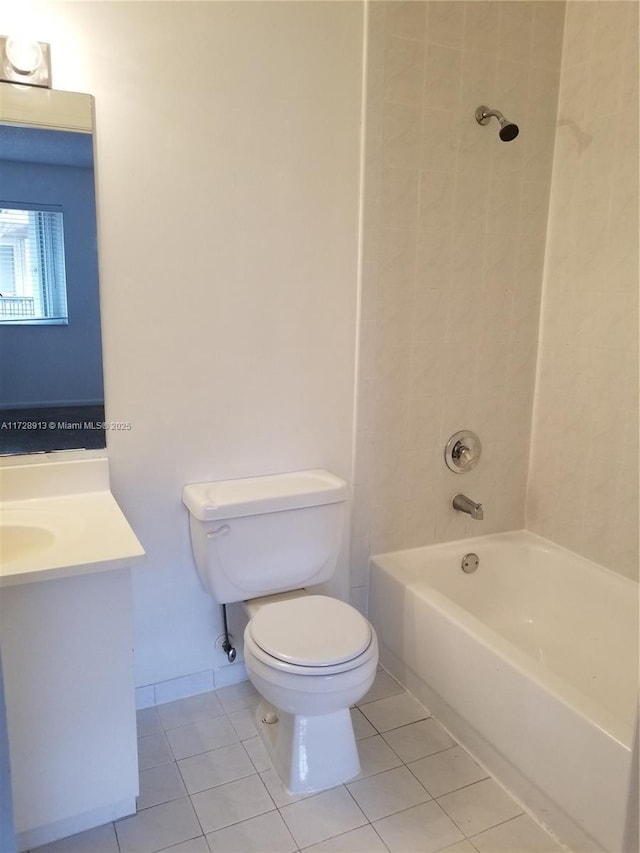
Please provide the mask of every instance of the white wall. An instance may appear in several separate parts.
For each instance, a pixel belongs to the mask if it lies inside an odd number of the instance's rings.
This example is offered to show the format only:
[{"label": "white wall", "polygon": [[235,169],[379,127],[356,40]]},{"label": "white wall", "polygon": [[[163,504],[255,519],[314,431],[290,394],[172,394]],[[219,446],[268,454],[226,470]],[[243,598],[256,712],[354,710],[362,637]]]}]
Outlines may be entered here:
[{"label": "white wall", "polygon": [[[108,420],[132,421],[132,431],[107,435],[113,490],[148,554],[145,566],[134,573],[134,607],[137,684],[144,685],[213,668],[213,642],[220,630],[219,610],[202,591],[191,560],[186,511],[180,503],[183,483],[322,466],[350,479],[352,451],[363,7],[360,3],[200,2],[48,2],[29,14],[37,37],[51,43],[55,87],[92,92],[96,96],[98,212],[106,408]],[[23,3],[16,3],[0,13],[0,31],[8,32]],[[348,568],[344,560],[335,590],[346,596]]]}]

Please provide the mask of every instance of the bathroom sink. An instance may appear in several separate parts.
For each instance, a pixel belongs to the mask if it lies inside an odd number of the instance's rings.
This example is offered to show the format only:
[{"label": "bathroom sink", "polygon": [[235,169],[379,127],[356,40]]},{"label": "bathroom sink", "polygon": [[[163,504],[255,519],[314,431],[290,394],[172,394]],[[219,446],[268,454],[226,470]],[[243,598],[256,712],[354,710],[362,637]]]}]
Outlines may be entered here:
[{"label": "bathroom sink", "polygon": [[103,457],[85,460],[37,463],[4,467],[0,466],[0,587],[57,579],[130,567],[144,557],[144,552],[109,488],[108,463]]},{"label": "bathroom sink", "polygon": [[3,507],[0,517],[0,563],[8,564],[35,556],[72,540],[78,535],[83,526],[81,520],[65,513],[48,511],[43,509],[22,508],[18,509]]},{"label": "bathroom sink", "polygon": [[0,560],[5,561],[12,561],[27,555],[36,553],[48,549],[55,541],[55,537],[48,529],[26,525],[11,525],[1,524],[0,529]]}]

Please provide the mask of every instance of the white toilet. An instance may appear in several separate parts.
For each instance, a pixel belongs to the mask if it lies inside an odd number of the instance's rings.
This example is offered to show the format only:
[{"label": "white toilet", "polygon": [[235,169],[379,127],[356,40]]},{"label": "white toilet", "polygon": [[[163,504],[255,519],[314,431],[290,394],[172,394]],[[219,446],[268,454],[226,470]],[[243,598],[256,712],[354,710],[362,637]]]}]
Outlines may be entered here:
[{"label": "white toilet", "polygon": [[357,776],[360,766],[349,708],[371,687],[377,670],[378,648],[375,632],[369,622],[354,608],[335,598],[307,593],[303,586],[323,583],[334,574],[340,550],[345,518],[347,487],[343,480],[322,469],[268,476],[189,485],[183,489],[183,500],[190,512],[190,531],[196,565],[205,588],[219,603],[243,602],[249,619],[244,635],[244,656],[249,678],[263,698],[256,714],[256,722],[274,766],[288,789],[293,792],[320,791]]}]

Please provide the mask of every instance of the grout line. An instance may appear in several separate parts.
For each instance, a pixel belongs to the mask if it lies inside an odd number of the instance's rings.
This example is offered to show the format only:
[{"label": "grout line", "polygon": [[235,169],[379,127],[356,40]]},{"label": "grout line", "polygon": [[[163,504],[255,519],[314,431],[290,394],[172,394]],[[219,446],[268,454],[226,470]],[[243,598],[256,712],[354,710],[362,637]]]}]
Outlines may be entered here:
[{"label": "grout line", "polygon": [[374,832],[378,837],[386,850],[390,852],[390,849],[386,844],[384,840],[380,835],[374,825],[370,822],[369,824]]},{"label": "grout line", "polygon": [[[464,830],[444,808],[438,800],[447,795],[442,795],[442,797],[434,800],[446,815],[463,834],[466,840],[470,837]],[[502,820],[477,832],[473,833],[474,836],[494,828],[510,821],[517,817],[519,817],[525,812],[520,812],[520,813],[504,820]],[[469,785],[464,787],[470,787]]]},{"label": "grout line", "polygon": [[417,723],[422,722],[433,717],[430,715],[413,721],[409,723],[404,723],[400,725],[390,728],[381,731],[375,727],[375,725],[367,716],[367,719],[380,735],[383,736],[389,732],[398,730],[404,728],[406,728]]},{"label": "grout line", "polygon": [[455,820],[450,816],[439,802],[435,797],[433,801],[441,811],[462,834],[465,840],[467,836],[463,829],[459,826]]},{"label": "grout line", "polygon": [[[469,840],[476,837],[484,832],[487,832],[512,821],[527,813],[523,811],[519,814],[513,816],[491,826],[477,832],[470,836],[464,836]],[[547,834],[550,840],[555,842],[555,840],[548,832]]]},{"label": "grout line", "polygon": [[[207,833],[202,830],[202,835],[206,838],[207,835],[217,832],[217,831],[227,829],[234,826],[238,826],[238,825],[255,818],[270,814],[275,811],[280,811],[274,804],[274,807],[253,815],[236,820],[229,824],[224,825],[211,830]],[[189,795],[189,799],[199,824],[202,829],[202,825],[201,823],[194,805],[191,799],[191,795]],[[270,795],[265,785],[265,790],[267,790],[267,795],[268,793],[270,797]],[[193,837],[199,837],[198,835]],[[183,843],[182,841],[177,843]],[[249,778],[248,776],[244,778]],[[237,781],[236,779],[232,781]],[[191,840],[187,839],[185,840]]]},{"label": "grout line", "polygon": [[[470,839],[482,833],[490,830],[496,827],[514,820],[524,814],[528,813],[523,809],[518,815],[514,815],[504,820],[483,829],[475,833],[471,836],[466,835],[464,831],[446,811],[440,803],[439,800],[453,793],[470,787],[488,779],[496,781],[490,773],[481,779],[475,781],[458,787],[439,795],[437,798],[432,795],[426,786],[413,772],[410,765],[415,763],[458,747],[464,748],[453,737],[454,743],[451,745],[437,750],[429,755],[409,761],[405,761],[402,757],[398,755],[391,745],[386,741],[385,734],[404,728],[411,726],[428,719],[435,719],[432,714],[428,713],[426,717],[388,729],[382,732],[372,723],[363,711],[361,705],[356,705],[355,708],[360,711],[374,729],[374,733],[360,740],[365,740],[377,736],[381,737],[383,742],[388,746],[401,763],[398,766],[375,772],[361,778],[370,779],[401,767],[406,767],[414,778],[429,797],[430,799],[421,804],[416,804],[419,806],[431,802],[437,803],[438,807],[441,811],[462,834],[467,841],[471,843]],[[294,800],[291,804],[288,803],[283,806],[278,806],[262,778],[261,773],[266,771],[259,771],[245,746],[243,741],[238,738],[238,740],[228,744],[224,744],[213,749],[206,749],[202,752],[196,754],[192,756],[188,756],[185,758],[194,758],[211,753],[215,753],[217,750],[226,748],[237,744],[242,746],[243,751],[248,758],[251,766],[254,768],[253,772],[240,776],[235,779],[228,780],[228,782],[221,782],[217,785],[213,785],[208,788],[202,790],[207,791],[244,779],[248,779],[254,776],[258,776],[271,802],[273,807],[267,811],[260,814],[270,814],[273,810],[277,812],[291,834],[287,823],[282,814],[282,809],[286,806],[312,798],[324,792],[320,791],[314,793],[309,796]],[[178,797],[155,804],[157,806],[185,798],[189,800],[190,804],[194,811],[203,836],[206,842],[206,836],[192,800],[193,795],[186,790],[186,783],[178,762],[184,759],[176,759],[175,755],[172,762],[163,762],[153,767],[159,767],[170,763],[174,763],[178,768],[180,776],[185,787],[186,797]],[[384,845],[384,840],[380,837],[375,828],[373,821],[369,819],[347,786],[353,782],[362,781],[358,779],[354,779],[346,782],[339,786],[335,786],[334,789],[342,788],[347,791],[350,797],[355,803],[359,811],[363,816],[366,822],[363,826],[367,825],[371,826],[378,836]],[[227,717],[230,724],[234,729],[233,724],[230,718],[230,712],[224,709],[224,713],[215,717],[204,717],[182,726],[174,727],[174,728],[184,728],[201,720],[220,719]],[[364,707],[374,702],[404,694],[411,696],[408,691],[402,689],[397,693],[392,694],[375,699],[370,702],[364,703]],[[417,807],[416,805],[411,805],[377,819],[375,820],[380,820],[393,815],[397,815]],[[241,819],[227,825],[228,827],[235,826],[239,824],[252,819],[261,815],[253,815],[253,816]],[[344,831],[335,835],[316,843],[322,843],[331,839],[346,834]],[[114,822],[112,823],[115,833],[119,851],[120,846]],[[155,806],[147,806],[145,809],[137,810],[136,813],[137,814]],[[163,727],[162,733],[166,741],[166,731],[171,731],[172,729],[165,730]],[[252,711],[251,707],[244,709],[237,709],[231,713],[235,713],[240,710],[247,710]],[[257,735],[252,735],[245,740],[249,740],[256,736],[260,738],[259,732]],[[294,842],[297,846],[296,848],[299,852],[301,849],[294,838]],[[514,800],[509,791],[505,792]],[[480,765],[482,770],[486,773],[485,768]],[[520,808],[520,804],[515,800],[514,801]],[[426,713],[429,710],[423,707]],[[144,768],[149,770],[155,768]],[[152,734],[158,734],[157,731]],[[193,793],[202,793],[201,791]],[[347,830],[348,833],[353,830]],[[173,756],[172,748],[171,752]],[[214,833],[216,830],[212,830]],[[444,850],[447,848],[441,848]]]},{"label": "grout line", "polygon": [[488,780],[493,778],[489,776],[486,776],[473,782],[462,785],[449,791],[443,793],[434,798],[434,800],[439,800],[448,795],[452,793],[458,792],[467,788],[471,787],[476,784],[480,782]]},{"label": "grout line", "polygon": [[361,701],[354,706],[353,707],[359,708],[373,703],[379,701],[386,699],[406,693],[405,689],[400,689],[399,691],[365,701]]},{"label": "grout line", "polygon": [[[261,771],[257,768],[255,763],[245,745],[245,741],[241,741],[240,743],[242,747],[244,752],[247,756],[251,765],[253,766],[254,770],[259,776],[261,772],[267,772],[265,771]],[[246,739],[250,740],[251,738]],[[259,737],[259,735],[256,736]]]},{"label": "grout line", "polygon": [[121,853],[122,850],[119,839],[115,824],[116,824],[116,821],[112,821],[112,825],[118,851]]}]

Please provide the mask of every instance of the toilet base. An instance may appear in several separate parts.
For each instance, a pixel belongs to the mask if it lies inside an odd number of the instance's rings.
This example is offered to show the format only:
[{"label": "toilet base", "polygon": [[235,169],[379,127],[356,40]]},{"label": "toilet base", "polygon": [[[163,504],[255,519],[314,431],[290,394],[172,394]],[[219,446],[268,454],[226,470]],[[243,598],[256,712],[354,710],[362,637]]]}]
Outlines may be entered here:
[{"label": "toilet base", "polygon": [[308,793],[322,791],[350,780],[360,772],[360,764],[350,712],[348,708],[320,716],[293,715],[276,709],[269,703],[263,700],[256,710],[256,724],[274,768],[290,793]]}]

